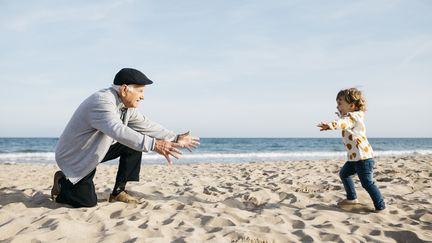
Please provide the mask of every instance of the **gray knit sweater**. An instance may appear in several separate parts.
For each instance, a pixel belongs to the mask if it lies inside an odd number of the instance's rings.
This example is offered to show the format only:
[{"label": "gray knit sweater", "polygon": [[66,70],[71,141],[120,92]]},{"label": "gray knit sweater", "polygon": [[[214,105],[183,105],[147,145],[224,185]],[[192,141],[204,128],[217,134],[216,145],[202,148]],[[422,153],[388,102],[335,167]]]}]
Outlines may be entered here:
[{"label": "gray knit sweater", "polygon": [[116,91],[112,88],[106,88],[95,93],[82,102],[73,115],[59,139],[56,147],[55,158],[58,165],[65,175],[69,178],[74,178],[74,184],[88,174],[101,162],[112,144],[116,141],[133,149],[139,151],[147,152],[154,149],[155,138],[172,141],[176,138],[176,134],[160,125],[143,116],[137,109],[131,108],[126,109]]}]

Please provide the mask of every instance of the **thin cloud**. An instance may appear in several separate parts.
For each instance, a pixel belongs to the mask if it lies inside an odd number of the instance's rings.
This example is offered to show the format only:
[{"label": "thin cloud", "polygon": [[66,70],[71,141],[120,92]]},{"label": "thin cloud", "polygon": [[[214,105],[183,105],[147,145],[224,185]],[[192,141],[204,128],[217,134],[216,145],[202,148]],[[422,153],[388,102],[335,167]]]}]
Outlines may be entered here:
[{"label": "thin cloud", "polygon": [[412,52],[402,61],[400,65],[402,66],[410,63],[419,57],[426,56],[432,57],[432,38],[429,38],[431,39],[425,41],[421,44],[419,44],[417,48]]},{"label": "thin cloud", "polygon": [[19,14],[14,15],[8,14],[2,18],[2,28],[12,31],[21,32],[26,31],[35,26],[54,23],[65,22],[87,22],[100,21],[108,18],[111,13],[123,5],[128,4],[133,2],[133,0],[114,0],[116,1],[107,2],[84,4],[74,2],[73,5],[63,6],[48,4],[45,6],[41,6],[40,3],[34,3],[34,5],[29,4],[24,7],[19,6]]}]

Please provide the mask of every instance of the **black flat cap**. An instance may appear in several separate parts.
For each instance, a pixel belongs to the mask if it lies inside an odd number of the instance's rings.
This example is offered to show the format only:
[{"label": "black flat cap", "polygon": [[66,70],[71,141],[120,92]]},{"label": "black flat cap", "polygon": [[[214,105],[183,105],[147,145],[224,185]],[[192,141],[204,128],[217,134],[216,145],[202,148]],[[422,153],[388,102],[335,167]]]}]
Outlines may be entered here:
[{"label": "black flat cap", "polygon": [[143,73],[138,70],[131,68],[122,68],[116,75],[113,83],[116,85],[121,85],[125,84],[127,85],[131,84],[148,85],[153,83],[153,81],[152,81],[146,77]]}]

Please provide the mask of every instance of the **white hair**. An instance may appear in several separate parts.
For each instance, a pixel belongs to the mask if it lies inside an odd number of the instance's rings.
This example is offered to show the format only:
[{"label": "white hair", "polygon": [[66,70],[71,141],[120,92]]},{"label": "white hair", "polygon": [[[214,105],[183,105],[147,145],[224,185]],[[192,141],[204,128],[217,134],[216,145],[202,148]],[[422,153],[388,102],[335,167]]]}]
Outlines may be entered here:
[{"label": "white hair", "polygon": [[[118,92],[120,92],[120,87],[122,87],[122,85],[117,85],[113,84],[112,87]],[[136,86],[135,84],[131,84],[129,85],[125,85],[127,86],[127,90],[131,91],[131,90],[135,88]]]}]

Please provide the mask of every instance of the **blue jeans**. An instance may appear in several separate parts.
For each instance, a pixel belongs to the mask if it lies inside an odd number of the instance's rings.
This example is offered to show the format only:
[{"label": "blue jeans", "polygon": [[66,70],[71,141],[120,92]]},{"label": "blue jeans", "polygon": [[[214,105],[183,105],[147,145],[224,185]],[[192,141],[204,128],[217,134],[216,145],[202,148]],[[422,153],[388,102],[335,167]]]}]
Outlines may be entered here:
[{"label": "blue jeans", "polygon": [[348,200],[353,200],[357,198],[356,192],[355,188],[354,183],[351,177],[352,175],[357,174],[361,182],[362,187],[368,192],[374,204],[376,210],[381,210],[385,208],[385,203],[383,198],[378,188],[375,184],[373,180],[373,171],[374,161],[371,157],[370,159],[357,161],[347,161],[341,169],[339,175],[346,191]]}]

